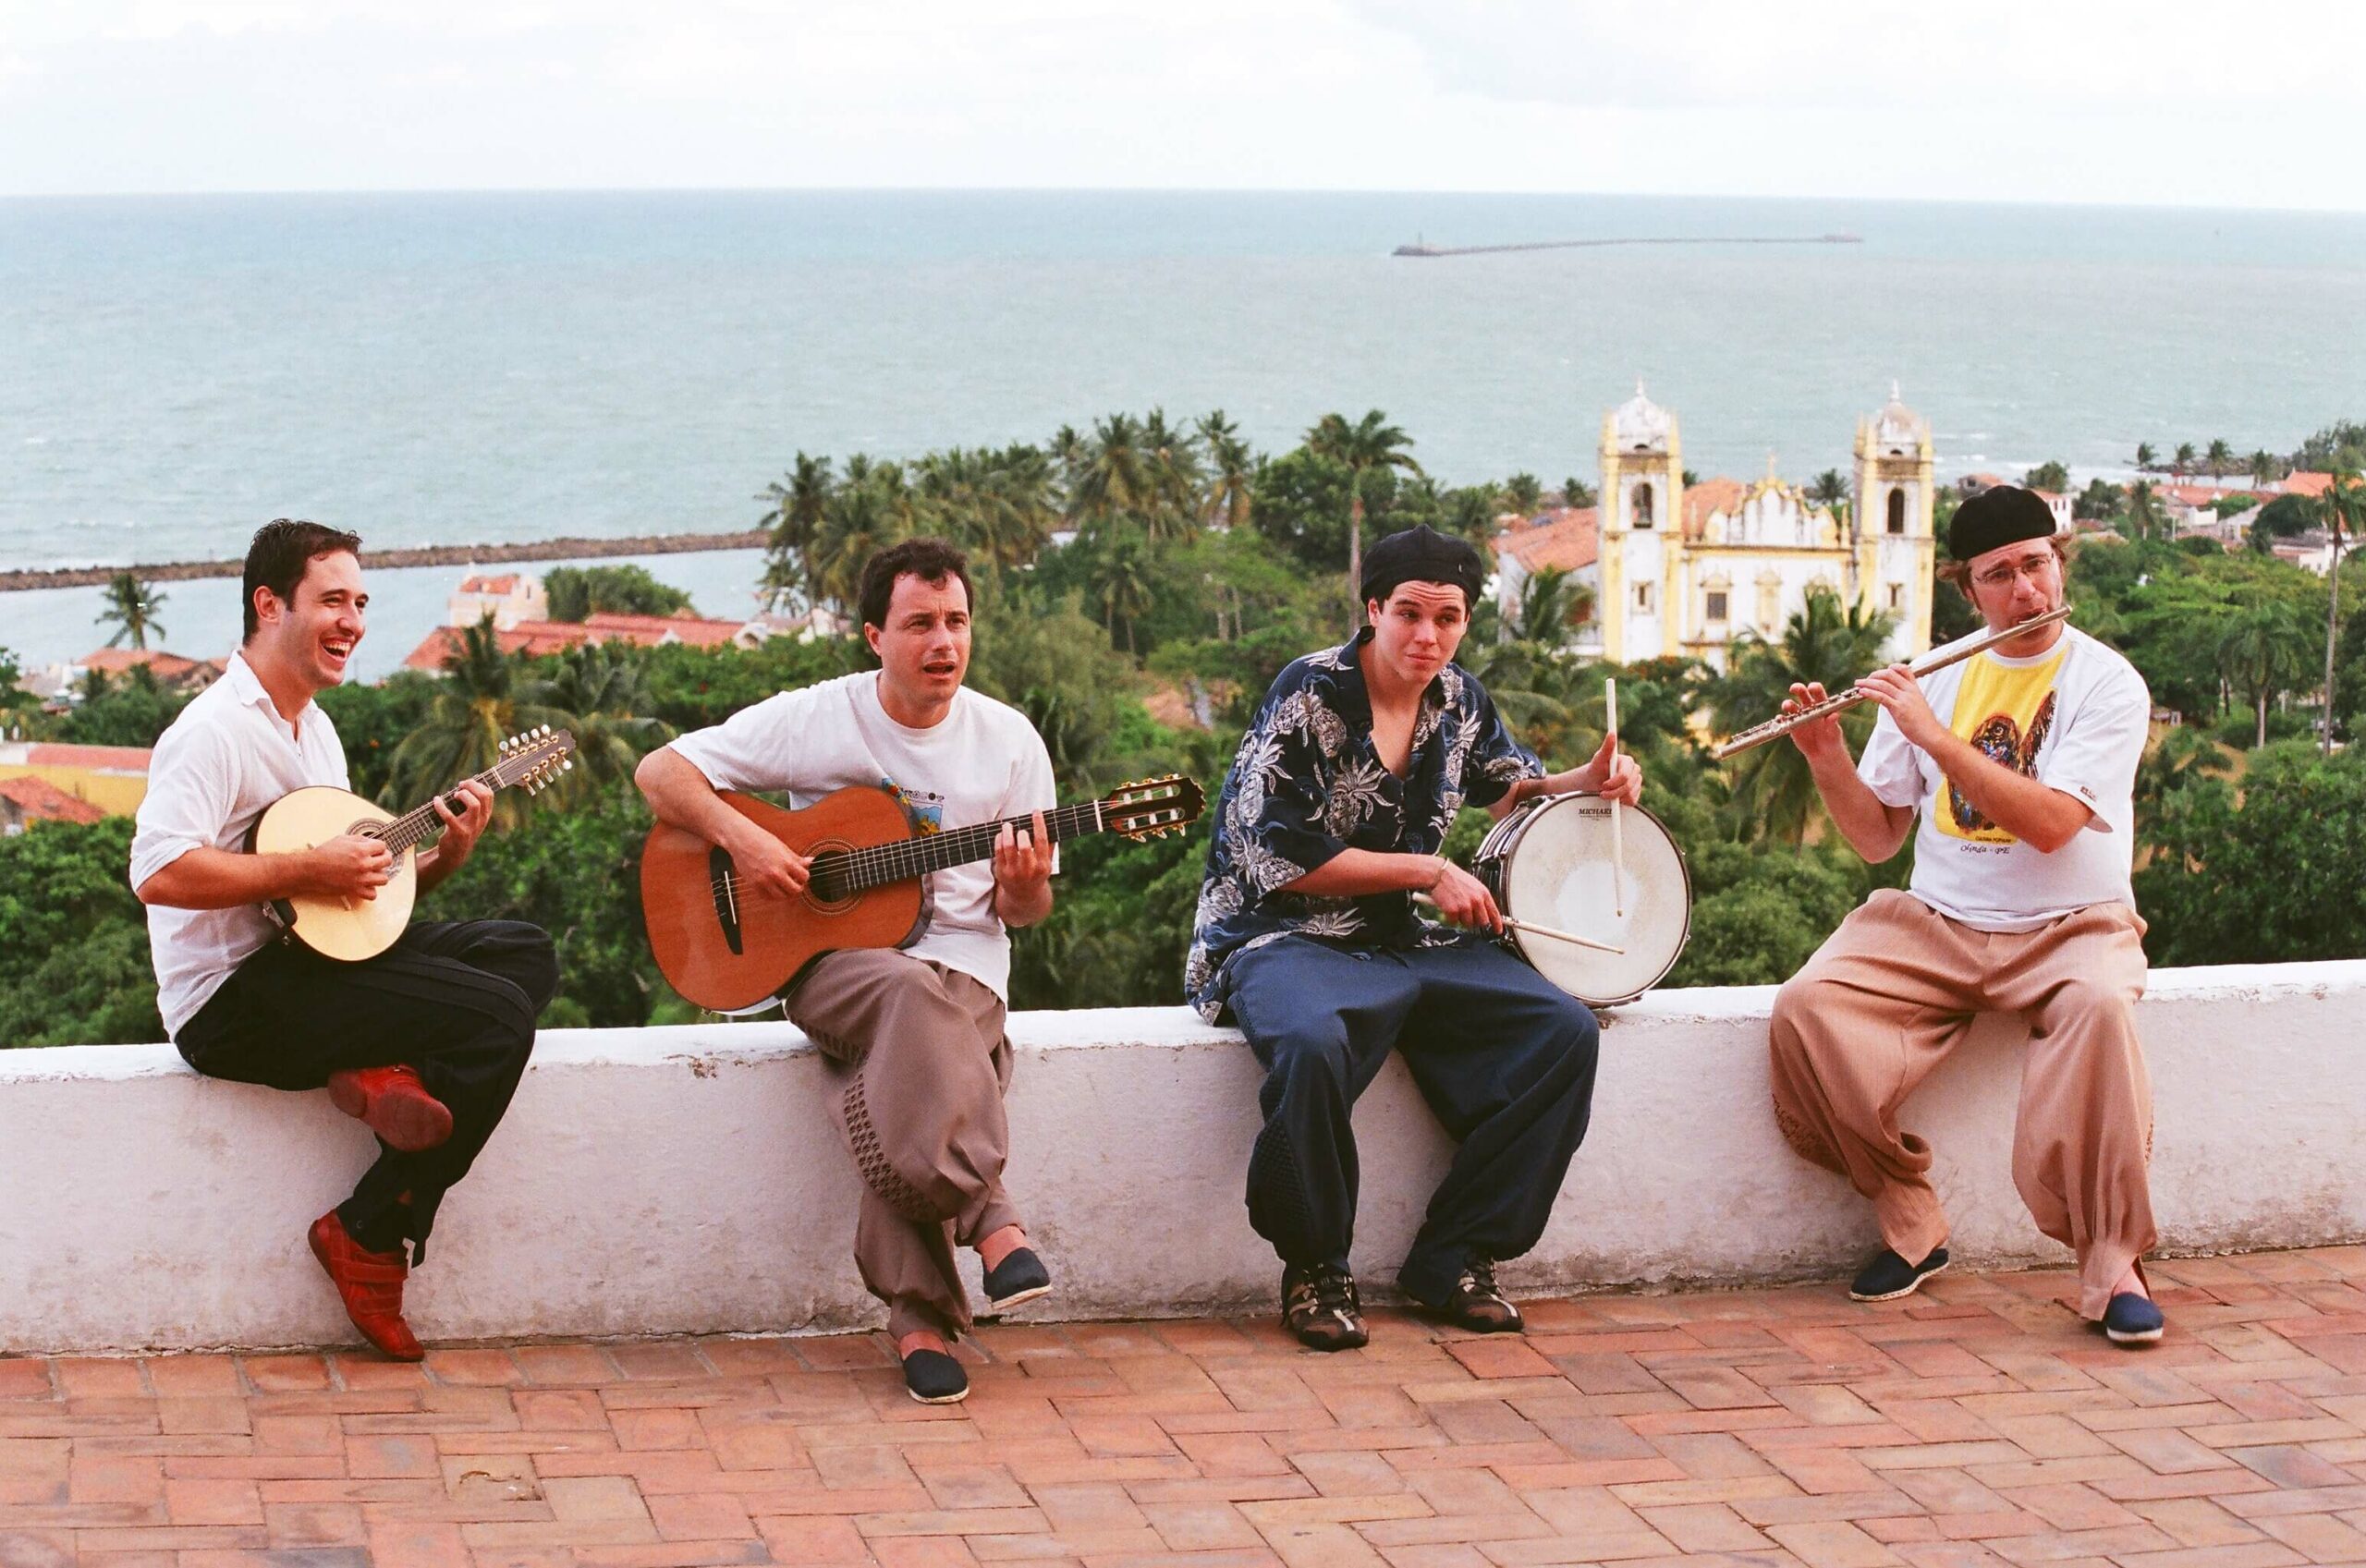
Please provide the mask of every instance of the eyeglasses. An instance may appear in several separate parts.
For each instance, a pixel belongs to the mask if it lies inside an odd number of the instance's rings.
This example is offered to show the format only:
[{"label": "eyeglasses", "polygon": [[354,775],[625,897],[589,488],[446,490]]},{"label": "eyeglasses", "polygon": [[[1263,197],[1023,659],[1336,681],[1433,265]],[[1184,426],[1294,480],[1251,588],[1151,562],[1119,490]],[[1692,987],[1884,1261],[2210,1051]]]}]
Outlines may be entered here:
[{"label": "eyeglasses", "polygon": [[2042,582],[2046,572],[2056,565],[2056,557],[2051,551],[2018,563],[2003,565],[1976,575],[1971,580],[1982,589],[1998,590],[2009,587],[2017,577],[2026,575],[2034,582]]}]

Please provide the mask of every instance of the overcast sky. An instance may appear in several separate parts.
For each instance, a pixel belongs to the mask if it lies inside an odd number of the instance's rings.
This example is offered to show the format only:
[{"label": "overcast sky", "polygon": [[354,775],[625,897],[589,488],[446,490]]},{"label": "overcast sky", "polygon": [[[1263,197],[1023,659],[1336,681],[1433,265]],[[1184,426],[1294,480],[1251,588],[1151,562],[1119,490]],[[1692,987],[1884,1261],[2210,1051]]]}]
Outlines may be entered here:
[{"label": "overcast sky", "polygon": [[1721,193],[2366,209],[2366,5],[2353,0],[2264,0],[2208,7],[2185,0],[1182,0],[1154,6],[1099,0],[0,0],[0,194],[402,188],[723,187],[1078,187]]}]

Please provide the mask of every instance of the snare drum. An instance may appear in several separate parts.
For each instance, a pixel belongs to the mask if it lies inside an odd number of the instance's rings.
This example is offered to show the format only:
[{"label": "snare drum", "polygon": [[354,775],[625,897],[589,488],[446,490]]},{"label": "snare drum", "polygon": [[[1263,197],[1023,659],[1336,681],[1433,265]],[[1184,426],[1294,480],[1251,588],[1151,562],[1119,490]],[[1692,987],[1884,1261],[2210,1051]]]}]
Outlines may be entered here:
[{"label": "snare drum", "polygon": [[1692,893],[1683,853],[1660,821],[1640,806],[1623,807],[1624,918],[1616,914],[1611,805],[1591,794],[1568,794],[1535,800],[1519,807],[1490,832],[1476,857],[1475,870],[1506,916],[1623,947],[1623,955],[1599,952],[1531,932],[1506,930],[1505,940],[1543,976],[1587,1004],[1600,1008],[1631,1002],[1663,979],[1680,956],[1689,936]]}]

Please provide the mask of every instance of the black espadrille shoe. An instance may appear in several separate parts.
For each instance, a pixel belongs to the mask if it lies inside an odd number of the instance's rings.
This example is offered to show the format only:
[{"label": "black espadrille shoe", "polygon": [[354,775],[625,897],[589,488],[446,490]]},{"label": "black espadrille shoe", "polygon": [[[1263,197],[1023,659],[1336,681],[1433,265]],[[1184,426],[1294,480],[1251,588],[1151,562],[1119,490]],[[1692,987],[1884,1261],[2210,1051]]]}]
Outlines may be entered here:
[{"label": "black espadrille shoe", "polygon": [[998,1315],[1048,1295],[1053,1285],[1044,1264],[1031,1249],[1023,1246],[1014,1249],[982,1277],[989,1314]]},{"label": "black espadrille shoe", "polygon": [[948,1353],[922,1348],[902,1356],[903,1376],[911,1399],[925,1404],[947,1404],[962,1402],[970,1391],[969,1380],[959,1362]]},{"label": "black espadrille shoe", "polygon": [[1947,1250],[1943,1246],[1933,1250],[1920,1264],[1910,1263],[1896,1251],[1884,1246],[1852,1282],[1849,1291],[1850,1298],[1861,1302],[1877,1302],[1899,1298],[1914,1293],[1926,1279],[1945,1269],[1949,1260]]}]

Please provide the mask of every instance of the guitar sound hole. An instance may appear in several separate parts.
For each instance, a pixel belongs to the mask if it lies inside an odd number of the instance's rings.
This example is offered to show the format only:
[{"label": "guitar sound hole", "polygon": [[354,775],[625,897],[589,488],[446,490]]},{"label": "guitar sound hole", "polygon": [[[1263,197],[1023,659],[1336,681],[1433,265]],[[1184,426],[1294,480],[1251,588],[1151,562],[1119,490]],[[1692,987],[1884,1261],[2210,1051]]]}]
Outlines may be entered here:
[{"label": "guitar sound hole", "polygon": [[809,905],[824,914],[836,914],[852,906],[860,899],[860,893],[842,891],[837,877],[841,856],[855,846],[843,841],[833,841],[814,845],[811,851],[811,865],[810,881],[804,896]]}]

